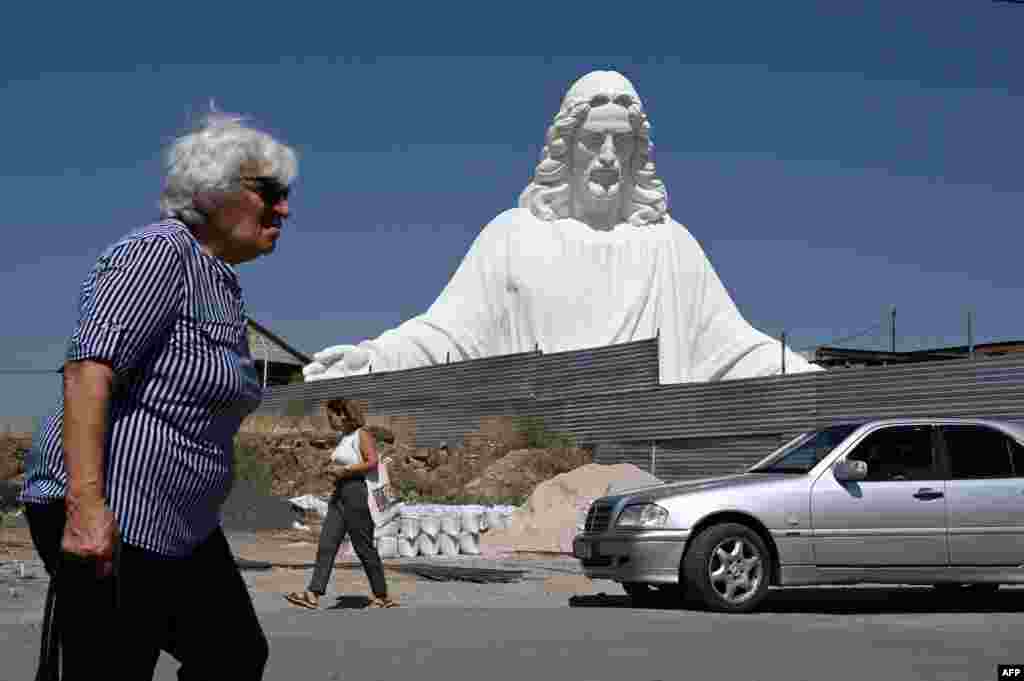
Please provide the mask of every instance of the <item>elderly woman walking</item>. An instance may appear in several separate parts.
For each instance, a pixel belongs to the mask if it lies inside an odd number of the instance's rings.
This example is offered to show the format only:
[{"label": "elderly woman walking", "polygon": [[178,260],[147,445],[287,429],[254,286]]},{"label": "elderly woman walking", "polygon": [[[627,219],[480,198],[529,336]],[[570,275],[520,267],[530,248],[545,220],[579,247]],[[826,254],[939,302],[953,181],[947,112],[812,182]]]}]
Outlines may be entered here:
[{"label": "elderly woman walking", "polygon": [[319,598],[325,593],[341,543],[348,534],[368,578],[373,596],[368,606],[374,608],[388,608],[398,606],[397,602],[389,598],[381,559],[373,541],[374,523],[370,510],[365,476],[375,471],[379,464],[375,438],[365,428],[365,416],[357,402],[333,398],[325,406],[330,426],[341,433],[341,440],[327,468],[336,478],[335,488],[329,503],[327,515],[321,530],[314,571],[307,591],[286,593],[285,598],[293,604],[311,609],[319,608]]},{"label": "elderly woman walking", "polygon": [[196,129],[176,140],[169,149],[166,183],[160,201],[162,220],[127,234],[104,251],[85,280],[80,293],[79,319],[70,340],[63,372],[63,400],[36,434],[21,495],[34,542],[55,583],[64,679],[151,679],[162,648],[181,661],[180,679],[261,679],[268,654],[267,642],[220,524],[220,509],[232,485],[233,440],[243,418],[257,406],[263,393],[248,350],[244,300],[234,266],[272,252],[289,214],[289,187],[298,172],[293,150],[233,116],[213,112]]}]

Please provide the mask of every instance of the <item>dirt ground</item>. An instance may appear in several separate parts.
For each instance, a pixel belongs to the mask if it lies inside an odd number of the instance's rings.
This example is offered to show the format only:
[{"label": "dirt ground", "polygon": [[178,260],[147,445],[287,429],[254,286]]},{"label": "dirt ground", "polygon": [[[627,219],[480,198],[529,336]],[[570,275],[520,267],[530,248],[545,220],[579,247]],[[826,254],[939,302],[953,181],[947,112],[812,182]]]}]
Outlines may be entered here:
[{"label": "dirt ground", "polygon": [[[285,568],[275,568],[267,571],[251,571],[246,574],[246,581],[254,592],[283,594],[295,591],[302,591],[308,587],[310,576],[309,570]],[[337,565],[332,576],[333,593],[356,596],[366,596],[369,591],[368,580],[361,566],[356,563]],[[416,592],[417,579],[415,575],[401,573],[385,568],[386,579],[389,595],[400,602],[403,597]]]},{"label": "dirt ground", "polygon": [[9,527],[0,529],[0,561],[34,560],[38,558],[32,543],[28,527]]},{"label": "dirt ground", "polygon": [[[306,533],[294,531],[274,531],[246,535],[244,540],[236,542],[236,557],[250,561],[269,562],[275,566],[270,569],[247,570],[243,572],[251,590],[255,593],[278,595],[307,588],[311,573],[310,566],[315,560],[317,546],[315,538]],[[354,603],[369,594],[368,581],[360,563],[356,559],[341,557],[336,563],[331,586],[331,603],[338,596],[354,599],[350,607],[361,607],[362,603]],[[22,561],[35,564],[38,560],[27,528],[0,528],[0,564]],[[396,569],[402,560],[384,560],[385,570],[390,596],[400,601],[411,598],[424,589],[436,589],[437,585]],[[537,585],[546,594],[557,597],[593,594],[597,588],[593,582],[580,574],[548,574]],[[552,554],[523,553],[505,557],[502,564],[520,563],[528,570],[532,564],[552,560]],[[418,558],[416,562],[444,562]]]}]

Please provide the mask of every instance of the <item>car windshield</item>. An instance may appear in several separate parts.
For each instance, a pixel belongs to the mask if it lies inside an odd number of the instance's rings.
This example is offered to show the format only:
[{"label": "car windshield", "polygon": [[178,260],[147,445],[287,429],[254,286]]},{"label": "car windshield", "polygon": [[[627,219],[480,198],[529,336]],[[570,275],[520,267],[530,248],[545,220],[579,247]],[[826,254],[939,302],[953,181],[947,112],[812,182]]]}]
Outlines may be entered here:
[{"label": "car windshield", "polygon": [[808,472],[846,438],[863,424],[858,423],[833,426],[803,434],[786,445],[769,459],[753,467],[749,472],[758,473],[773,473],[804,474]]}]

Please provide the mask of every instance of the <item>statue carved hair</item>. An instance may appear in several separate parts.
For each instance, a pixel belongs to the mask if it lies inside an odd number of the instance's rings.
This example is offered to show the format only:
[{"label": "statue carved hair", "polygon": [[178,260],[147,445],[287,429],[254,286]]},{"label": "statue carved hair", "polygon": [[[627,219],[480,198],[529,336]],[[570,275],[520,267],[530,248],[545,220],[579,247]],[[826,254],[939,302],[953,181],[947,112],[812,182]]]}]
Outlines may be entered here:
[{"label": "statue carved hair", "polygon": [[632,162],[632,189],[626,219],[632,224],[638,226],[658,223],[664,220],[667,213],[667,192],[662,181],[656,175],[649,124],[640,99],[632,85],[619,73],[597,71],[586,75],[571,87],[546,134],[546,142],[531,182],[520,195],[519,206],[530,210],[537,218],[547,221],[571,217],[571,158],[577,132],[592,108],[611,103],[619,104],[628,110],[630,122],[637,139]]}]

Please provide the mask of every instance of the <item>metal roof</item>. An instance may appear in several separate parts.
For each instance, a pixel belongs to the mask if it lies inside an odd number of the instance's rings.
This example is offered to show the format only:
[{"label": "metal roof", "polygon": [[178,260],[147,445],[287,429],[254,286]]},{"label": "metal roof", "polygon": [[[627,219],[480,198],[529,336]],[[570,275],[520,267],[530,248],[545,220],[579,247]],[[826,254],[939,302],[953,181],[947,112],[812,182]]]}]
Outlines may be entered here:
[{"label": "metal roof", "polygon": [[292,347],[288,343],[265,327],[252,319],[247,319],[247,333],[250,352],[254,360],[297,366],[303,366],[312,362],[311,358]]}]

